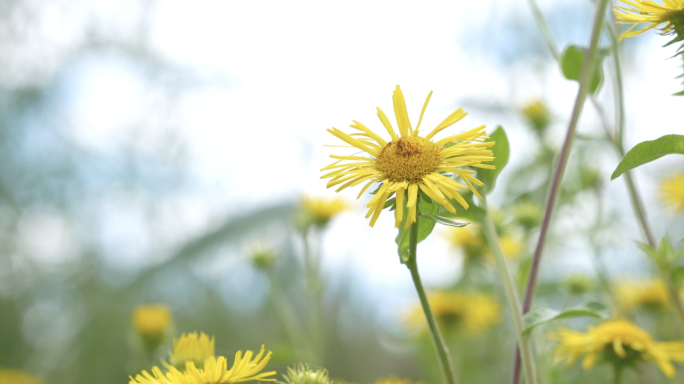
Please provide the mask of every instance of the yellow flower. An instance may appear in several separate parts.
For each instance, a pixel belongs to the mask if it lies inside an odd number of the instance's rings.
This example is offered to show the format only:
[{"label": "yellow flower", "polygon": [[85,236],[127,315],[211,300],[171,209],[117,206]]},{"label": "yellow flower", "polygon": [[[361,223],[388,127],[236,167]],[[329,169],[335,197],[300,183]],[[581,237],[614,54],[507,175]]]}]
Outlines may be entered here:
[{"label": "yellow flower", "polygon": [[300,226],[306,228],[310,225],[314,225],[323,226],[329,222],[334,216],[349,208],[348,204],[342,199],[330,198],[322,198],[306,197],[307,196],[301,198],[301,205],[303,209],[302,215],[298,218]]},{"label": "yellow flower", "polygon": [[580,295],[589,292],[593,289],[594,285],[593,280],[589,277],[585,275],[579,274],[573,274],[566,277],[561,281],[561,285],[565,287],[572,294],[576,295]]},{"label": "yellow flower", "polygon": [[525,106],[522,110],[523,114],[531,125],[537,132],[541,133],[544,129],[548,127],[551,122],[551,116],[547,108],[541,101],[537,100]]},{"label": "yellow flower", "polygon": [[300,364],[294,368],[288,367],[287,375],[283,375],[285,384],[332,384],[326,369],[313,370],[304,364]]},{"label": "yellow flower", "polygon": [[[357,199],[374,183],[380,182],[381,186],[366,205],[369,209],[366,218],[371,217],[370,226],[374,225],[390,196],[396,193],[395,227],[399,226],[404,216],[404,208],[408,209],[405,228],[409,228],[416,220],[419,190],[430,198],[443,206],[452,213],[457,212],[450,199],[454,200],[467,209],[469,205],[458,191],[469,188],[476,196],[481,197],[473,185],[484,185],[475,176],[475,171],[466,167],[494,169],[493,165],[481,164],[494,159],[493,154],[489,149],[495,142],[482,142],[487,138],[484,125],[437,141],[431,141],[435,135],[462,119],[468,114],[461,109],[456,110],[424,137],[419,136],[421,122],[432,93],[428,94],[415,129],[410,123],[402,91],[397,85],[393,95],[393,104],[399,132],[398,136],[383,110],[377,108],[379,118],[392,139],[389,142],[355,119],[351,127],[359,131],[350,135],[336,128],[328,129],[331,134],[357,149],[365,152],[367,156],[353,155],[349,156],[331,155],[336,161],[320,171],[331,171],[320,178],[332,178],[327,184],[328,188],[339,185],[337,192],[349,187],[365,183]],[[448,173],[457,174],[466,185],[460,184],[449,177]]]},{"label": "yellow flower", "polygon": [[632,364],[639,360],[646,361],[654,361],[665,375],[670,378],[675,376],[675,369],[671,361],[684,362],[684,342],[657,342],[645,331],[625,320],[607,321],[597,327],[590,327],[586,333],[561,328],[556,334],[549,335],[551,339],[557,340],[561,342],[554,351],[554,356],[561,361],[567,361],[567,365],[572,365],[579,357],[584,356],[582,367],[586,369],[591,369],[598,360],[610,362],[619,366]]},{"label": "yellow flower", "polygon": [[271,269],[275,265],[277,257],[276,252],[268,243],[262,242],[258,242],[250,244],[246,247],[245,251],[249,259],[250,259],[254,266],[260,269],[267,270]]},{"label": "yellow flower", "polygon": [[164,304],[141,304],[136,307],[132,316],[133,325],[136,331],[145,337],[151,337],[153,338],[161,336],[168,330],[172,322],[172,314],[168,307]]},{"label": "yellow flower", "polygon": [[[618,24],[633,24],[630,28],[621,35],[620,39],[635,36],[654,28],[660,28],[662,35],[678,33],[676,34],[681,34],[684,23],[684,1],[680,0],[663,0],[663,4],[648,0],[621,0],[626,6],[616,4],[614,10],[615,16]],[[638,24],[647,24],[643,29],[633,30]]]},{"label": "yellow flower", "polygon": [[671,207],[676,211],[680,212],[684,212],[684,173],[680,173],[680,174],[672,176],[663,180],[662,181],[659,187],[659,195],[665,204]]},{"label": "yellow flower", "polygon": [[42,381],[22,371],[13,369],[4,368],[0,368],[0,384],[42,384]]},{"label": "yellow flower", "polygon": [[[414,384],[412,380],[404,378],[399,378],[399,377],[395,375],[391,375],[391,376],[384,378],[383,378],[376,380],[374,384]],[[424,384],[423,380],[418,382],[415,382],[415,384],[420,384]]]},{"label": "yellow flower", "polygon": [[658,279],[654,279],[649,281],[625,282],[616,285],[615,290],[618,301],[624,308],[629,309],[640,306],[650,308],[667,307],[670,302],[666,286],[664,282]]},{"label": "yellow flower", "polygon": [[[443,330],[466,331],[470,333],[476,333],[487,329],[500,322],[500,306],[493,296],[481,294],[470,294],[442,291],[437,291],[428,295],[429,304],[438,323]],[[415,329],[426,331],[426,322],[424,312],[418,302],[406,315],[406,321],[408,325]]]},{"label": "yellow flower", "polygon": [[[445,237],[453,247],[462,251],[465,258],[464,262],[467,264],[483,257],[488,260],[493,261],[493,257],[490,249],[487,244],[480,226],[472,222],[468,226],[459,228],[449,227],[445,230]],[[523,244],[518,237],[508,234],[500,236],[500,245],[503,253],[506,258],[513,261],[519,259],[522,254]]]},{"label": "yellow flower", "polygon": [[[275,371],[260,373],[270,360],[271,352],[268,352],[264,357],[265,351],[263,344],[260,351],[255,357],[253,351],[247,351],[243,356],[241,351],[237,352],[231,369],[227,368],[227,360],[223,355],[216,358],[212,356],[204,359],[201,368],[197,368],[194,361],[186,360],[184,372],[173,366],[168,366],[169,371],[165,373],[158,367],[153,367],[151,374],[144,370],[142,373],[130,378],[129,384],[227,384],[258,380],[263,381],[275,381],[275,379],[267,377],[275,375]],[[213,337],[212,339],[212,351],[213,349]]]},{"label": "yellow flower", "polygon": [[173,340],[173,350],[170,356],[170,364],[180,368],[185,366],[187,362],[192,362],[199,365],[209,358],[213,359],[215,355],[215,339],[212,335],[211,339],[203,331],[198,335],[196,331],[188,334],[182,334],[180,338]]}]

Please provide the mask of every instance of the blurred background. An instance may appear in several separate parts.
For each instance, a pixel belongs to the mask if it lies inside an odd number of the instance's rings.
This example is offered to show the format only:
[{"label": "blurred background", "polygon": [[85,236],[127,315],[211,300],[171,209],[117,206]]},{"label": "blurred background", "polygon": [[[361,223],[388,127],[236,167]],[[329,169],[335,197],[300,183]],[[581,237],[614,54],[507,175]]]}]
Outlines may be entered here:
[{"label": "blurred background", "polygon": [[[306,359],[290,337],[278,308],[283,302],[310,339],[304,253],[319,257],[323,338],[309,364],[328,368],[332,377],[365,384],[392,374],[433,383],[441,382],[429,339],[412,325],[410,313],[417,300],[408,271],[398,261],[392,215],[386,212],[371,229],[354,190],[339,193],[349,208],[320,224],[301,224],[301,196],[332,197],[318,169],[330,164],[328,144],[338,144],[325,128],[344,128],[354,119],[379,130],[375,107],[391,110],[391,93],[398,83],[403,89],[411,119],[416,119],[427,92],[435,91],[422,125],[434,126],[460,106],[470,115],[447,131],[453,134],[485,123],[490,130],[502,124],[511,141],[511,159],[491,200],[501,213],[497,225],[513,242],[510,263],[522,290],[555,153],[561,144],[578,84],[565,80],[541,38],[526,1],[503,0],[487,2],[305,1],[50,0],[0,0],[0,366],[28,371],[50,383],[120,383],[167,354],[161,347],[154,359],[140,352],[130,316],[141,303],[165,303],[173,314],[173,335],[200,330],[217,337],[217,352],[227,355],[264,344],[275,353],[270,366],[283,374],[286,366]],[[586,106],[542,265],[538,302],[557,308],[603,296],[597,271],[603,269],[607,283],[650,279],[654,271],[633,242],[642,239],[622,180],[608,181],[619,159],[606,141],[596,109]],[[493,264],[439,227],[419,248],[419,263],[427,288],[486,294],[500,304],[488,331],[445,331],[463,382],[504,382],[509,378],[514,338]],[[682,133],[680,86],[681,61],[657,34],[646,34],[622,43],[627,115],[626,147],[670,133]],[[658,239],[668,233],[676,240],[684,233],[684,223],[657,196],[658,183],[671,172],[684,170],[681,158],[671,156],[637,169],[635,176]],[[540,3],[559,47],[587,44],[593,3],[549,0]],[[557,366],[547,359],[548,382],[602,382],[609,373]],[[662,331],[661,339],[681,338],[668,311],[663,315],[634,313],[644,327]],[[598,97],[613,122],[613,71],[607,64],[605,79]],[[265,268],[253,262],[255,244],[271,249],[274,261]],[[530,105],[540,101],[546,121],[536,125]],[[547,353],[554,345],[538,332],[538,351]],[[572,320],[563,325],[583,330],[589,320]],[[661,377],[652,366],[644,374]]]}]

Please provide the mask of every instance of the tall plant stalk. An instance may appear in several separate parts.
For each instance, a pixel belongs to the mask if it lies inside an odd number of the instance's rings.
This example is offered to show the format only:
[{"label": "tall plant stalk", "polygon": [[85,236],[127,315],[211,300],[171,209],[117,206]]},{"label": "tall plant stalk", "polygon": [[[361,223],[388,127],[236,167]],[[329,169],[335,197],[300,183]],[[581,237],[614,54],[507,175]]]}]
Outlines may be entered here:
[{"label": "tall plant stalk", "polygon": [[[596,9],[593,22],[589,48],[583,62],[579,80],[579,88],[566,134],[552,178],[544,214],[541,225],[539,238],[534,253],[528,278],[523,306],[523,314],[530,310],[534,294],[541,257],[547,234],[553,210],[573,142],[576,127],[586,99],[589,93],[589,87],[596,65],[597,50],[600,36],[602,31],[608,0],[597,0]],[[519,383],[520,371],[520,350],[516,348],[513,380],[514,384]]]},{"label": "tall plant stalk", "polygon": [[437,353],[439,365],[443,373],[446,384],[457,384],[456,374],[448,348],[435,319],[434,315],[431,309],[418,271],[417,262],[417,255],[418,221],[421,217],[417,215],[416,220],[411,226],[409,230],[409,257],[406,264],[411,274],[412,279],[420,300],[421,305],[427,321],[430,334]]}]

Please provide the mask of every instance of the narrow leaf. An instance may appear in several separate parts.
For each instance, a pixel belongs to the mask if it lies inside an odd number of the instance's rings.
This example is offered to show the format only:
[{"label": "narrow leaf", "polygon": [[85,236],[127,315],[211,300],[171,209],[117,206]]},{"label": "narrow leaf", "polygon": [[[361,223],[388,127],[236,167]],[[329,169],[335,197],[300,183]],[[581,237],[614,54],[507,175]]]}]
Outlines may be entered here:
[{"label": "narrow leaf", "polygon": [[611,176],[612,181],[627,171],[641,165],[652,161],[669,154],[684,154],[684,135],[669,134],[652,141],[645,141],[638,144],[628,152],[621,161]]},{"label": "narrow leaf", "polygon": [[438,223],[449,226],[456,227],[463,227],[469,224],[470,223],[464,222],[459,222],[452,220],[449,218],[437,215],[433,215],[421,212],[420,215],[437,223]]},{"label": "narrow leaf", "polygon": [[527,334],[537,326],[555,320],[574,317],[592,317],[602,319],[606,319],[610,317],[610,309],[605,305],[597,301],[590,301],[585,304],[560,311],[543,306],[539,306],[534,308],[524,316],[525,329],[523,333]]}]

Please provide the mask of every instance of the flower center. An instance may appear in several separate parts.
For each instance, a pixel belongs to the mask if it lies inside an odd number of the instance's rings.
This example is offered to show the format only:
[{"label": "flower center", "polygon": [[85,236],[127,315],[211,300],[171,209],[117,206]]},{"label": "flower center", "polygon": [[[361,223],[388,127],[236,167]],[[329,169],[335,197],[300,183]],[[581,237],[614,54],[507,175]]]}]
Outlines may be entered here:
[{"label": "flower center", "polygon": [[402,137],[395,141],[389,142],[382,150],[376,161],[376,169],[381,172],[392,182],[400,182],[407,181],[410,183],[419,183],[424,177],[432,172],[440,165],[441,161],[440,154],[441,148],[431,141],[422,137]]}]

